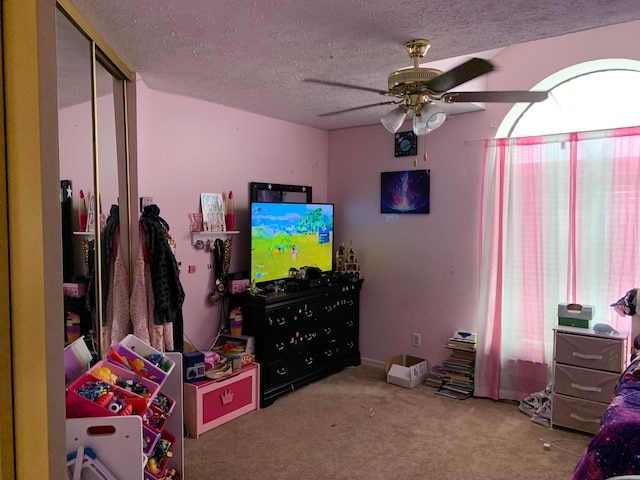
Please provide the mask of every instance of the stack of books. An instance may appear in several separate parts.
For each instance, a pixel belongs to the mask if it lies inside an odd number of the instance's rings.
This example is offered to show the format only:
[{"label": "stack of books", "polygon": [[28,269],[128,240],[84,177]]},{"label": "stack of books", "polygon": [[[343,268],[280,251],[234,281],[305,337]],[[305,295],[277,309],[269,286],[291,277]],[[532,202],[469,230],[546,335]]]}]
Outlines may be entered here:
[{"label": "stack of books", "polygon": [[443,385],[446,373],[442,365],[436,365],[431,368],[429,373],[427,374],[426,385],[435,388],[439,388]]},{"label": "stack of books", "polygon": [[475,355],[476,349],[476,338],[475,334],[467,334],[465,339],[456,334],[448,340],[446,347],[452,351],[449,357],[443,362],[441,367],[443,375],[441,385],[436,393],[440,395],[458,399],[464,399],[469,397],[473,394],[474,388]]}]

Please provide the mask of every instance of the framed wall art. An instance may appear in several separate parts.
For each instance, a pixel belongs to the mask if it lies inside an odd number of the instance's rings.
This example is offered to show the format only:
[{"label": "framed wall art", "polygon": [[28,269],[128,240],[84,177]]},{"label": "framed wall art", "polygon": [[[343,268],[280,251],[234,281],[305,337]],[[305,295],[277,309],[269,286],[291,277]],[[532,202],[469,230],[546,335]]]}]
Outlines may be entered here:
[{"label": "framed wall art", "polygon": [[413,131],[395,132],[395,142],[394,157],[409,156],[413,156],[417,155],[417,137]]},{"label": "framed wall art", "polygon": [[385,213],[406,214],[410,213],[417,214],[428,214],[430,211],[430,170],[412,170],[408,171],[381,172],[381,213]]},{"label": "framed wall art", "polygon": [[224,200],[221,193],[201,193],[202,218],[204,231],[225,231],[225,217]]}]

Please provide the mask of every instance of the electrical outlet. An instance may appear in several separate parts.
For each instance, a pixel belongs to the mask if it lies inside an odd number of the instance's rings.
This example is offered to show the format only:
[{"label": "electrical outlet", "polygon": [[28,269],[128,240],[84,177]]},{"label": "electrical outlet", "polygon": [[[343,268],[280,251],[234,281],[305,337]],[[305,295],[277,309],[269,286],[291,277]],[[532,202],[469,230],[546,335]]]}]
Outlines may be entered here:
[{"label": "electrical outlet", "polygon": [[421,343],[421,335],[418,333],[412,333],[412,345],[415,347],[420,347]]},{"label": "electrical outlet", "polygon": [[140,197],[140,212],[143,212],[144,208],[147,206],[151,205],[153,202],[153,198],[151,197]]}]

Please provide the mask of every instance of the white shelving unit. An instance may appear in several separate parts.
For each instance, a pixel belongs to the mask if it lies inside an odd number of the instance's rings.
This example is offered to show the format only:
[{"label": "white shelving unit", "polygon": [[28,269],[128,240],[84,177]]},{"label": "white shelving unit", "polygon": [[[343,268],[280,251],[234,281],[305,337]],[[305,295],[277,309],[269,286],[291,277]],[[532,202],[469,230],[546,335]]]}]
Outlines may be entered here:
[{"label": "white shelving unit", "polygon": [[[66,421],[67,428],[66,437],[68,453],[74,451],[81,445],[92,448],[102,463],[104,463],[118,479],[142,480],[148,476],[144,470],[144,462],[142,450],[142,422],[141,417],[133,415],[125,417],[112,416],[104,417],[71,418]],[[176,364],[162,386],[162,392],[175,401],[175,405],[171,414],[167,420],[164,430],[176,437],[168,467],[175,468],[179,475],[184,480],[184,449],[183,378],[182,355],[176,352],[166,352],[165,355]],[[90,431],[94,428],[103,429],[103,434],[97,435]]]}]

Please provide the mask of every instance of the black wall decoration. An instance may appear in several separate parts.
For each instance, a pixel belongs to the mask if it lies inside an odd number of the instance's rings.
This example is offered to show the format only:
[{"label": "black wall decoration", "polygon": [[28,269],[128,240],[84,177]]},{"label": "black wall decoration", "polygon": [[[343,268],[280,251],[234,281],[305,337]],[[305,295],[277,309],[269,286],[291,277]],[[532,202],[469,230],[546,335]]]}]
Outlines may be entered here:
[{"label": "black wall decoration", "polygon": [[395,132],[395,157],[408,156],[413,156],[417,155],[417,137],[413,131]]}]

